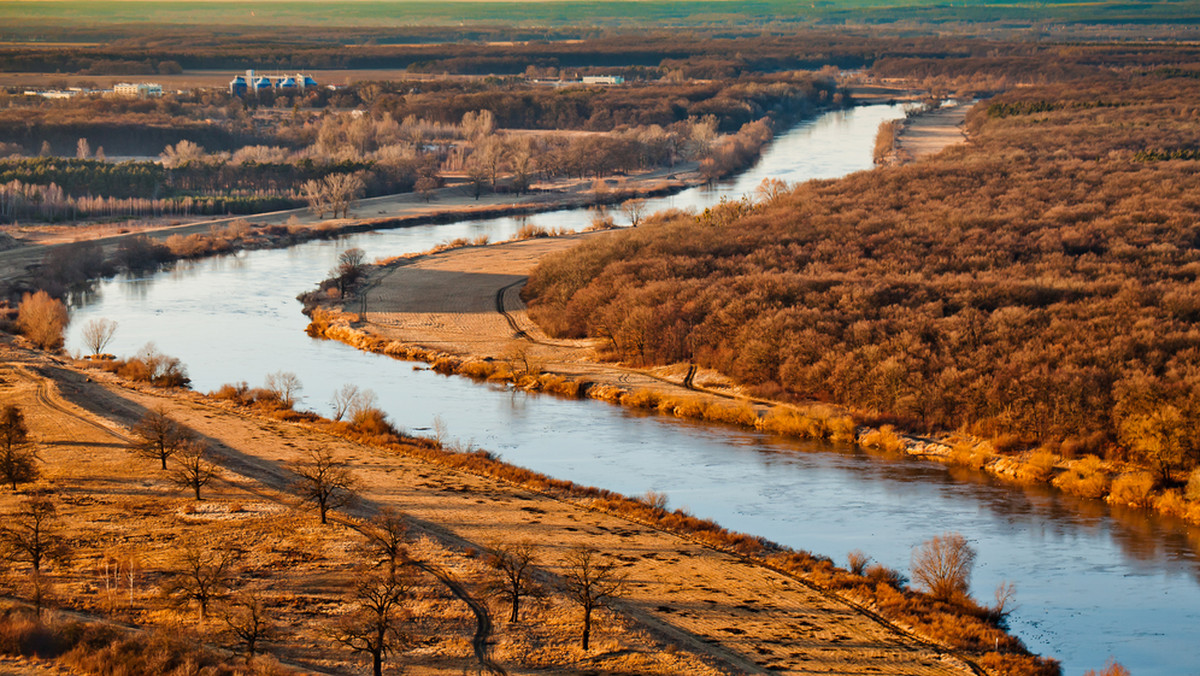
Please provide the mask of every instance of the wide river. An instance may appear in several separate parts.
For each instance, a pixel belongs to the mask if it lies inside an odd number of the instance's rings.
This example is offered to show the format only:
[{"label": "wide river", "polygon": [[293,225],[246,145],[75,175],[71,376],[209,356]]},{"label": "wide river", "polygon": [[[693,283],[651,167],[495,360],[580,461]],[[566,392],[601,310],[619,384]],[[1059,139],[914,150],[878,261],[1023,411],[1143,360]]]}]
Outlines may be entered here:
[{"label": "wide river", "polygon": [[[361,246],[369,259],[425,249],[453,238],[488,234],[494,242],[511,236],[522,222],[508,218],[373,232],[275,250],[247,252],[185,264],[149,276],[108,280],[74,312],[68,349],[81,351],[80,328],[91,318],[106,317],[120,322],[111,352],[132,354],[149,341],[186,363],[196,389],[208,392],[229,381],[261,384],[267,373],[284,370],[296,373],[304,384],[302,405],[324,413],[333,390],[348,382],[371,388],[396,424],[416,432],[430,428],[438,416],[452,437],[496,452],[508,461],[558,477],[636,495],[651,489],[668,494],[670,502],[729,527],[844,561],[846,553],[858,548],[886,565],[907,572],[913,546],[947,530],[964,534],[979,551],[972,591],[986,603],[1002,580],[1016,583],[1018,605],[1010,625],[1033,651],[1061,659],[1069,675],[1101,667],[1111,655],[1137,674],[1200,674],[1200,529],[1035,488],[1017,488],[920,460],[886,458],[850,449],[789,442],[746,431],[633,413],[601,402],[567,400],[437,375],[424,367],[358,351],[338,343],[308,339],[296,295],[326,277],[340,251]],[[829,113],[780,135],[756,166],[736,180],[714,188],[694,189],[653,202],[653,207],[698,208],[752,191],[765,176],[795,182],[871,169],[873,139],[879,122],[900,116],[899,108],[879,105]],[[533,216],[530,221],[550,227],[583,228],[593,215],[581,210]]]}]

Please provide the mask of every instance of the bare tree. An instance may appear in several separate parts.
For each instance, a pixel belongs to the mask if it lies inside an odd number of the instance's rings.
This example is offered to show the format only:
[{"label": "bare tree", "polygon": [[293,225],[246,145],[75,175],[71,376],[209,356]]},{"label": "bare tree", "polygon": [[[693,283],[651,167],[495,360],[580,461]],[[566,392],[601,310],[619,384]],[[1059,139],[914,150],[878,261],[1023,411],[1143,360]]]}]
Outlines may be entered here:
[{"label": "bare tree", "polygon": [[385,508],[379,514],[364,525],[354,526],[367,540],[367,546],[376,557],[381,565],[386,565],[389,576],[396,576],[401,565],[408,561],[406,540],[407,524],[400,513],[390,508]]},{"label": "bare tree", "polygon": [[362,412],[375,407],[377,403],[377,396],[371,389],[360,389],[357,385],[345,384],[339,390],[335,392],[330,402],[333,409],[335,422],[347,418],[352,420]]},{"label": "bare tree", "polygon": [[535,545],[531,542],[495,545],[485,561],[494,574],[485,587],[487,591],[501,597],[510,604],[509,622],[518,622],[521,600],[527,597],[535,597],[541,595],[541,587],[533,579],[534,568],[536,564]]},{"label": "bare tree", "polygon": [[69,322],[68,312],[64,304],[44,291],[38,291],[34,294],[24,293],[18,309],[17,326],[20,331],[35,344],[45,350],[56,350],[62,347],[64,331]]},{"label": "bare tree", "polygon": [[76,157],[79,159],[88,159],[91,155],[90,144],[86,138],[80,138],[77,140]]},{"label": "bare tree", "polygon": [[288,408],[292,408],[297,402],[299,393],[302,389],[302,383],[295,373],[284,371],[280,371],[266,375],[265,387],[275,395],[279,403]]},{"label": "bare tree", "polygon": [[460,127],[464,138],[474,143],[493,133],[495,125],[495,117],[491,110],[470,111],[463,114]]},{"label": "bare tree", "polygon": [[131,430],[138,438],[134,446],[135,452],[142,457],[160,460],[162,470],[167,470],[167,461],[178,452],[181,446],[192,437],[190,432],[167,416],[164,407],[160,406],[147,412]]},{"label": "bare tree", "polygon": [[976,556],[976,552],[962,535],[957,533],[944,533],[925,542],[914,549],[911,561],[911,572],[914,581],[922,585],[936,598],[944,600],[951,600],[968,594],[971,575]]},{"label": "bare tree", "polygon": [[236,595],[228,604],[221,616],[231,634],[243,650],[247,663],[256,655],[262,643],[271,640],[275,633],[275,627],[261,597],[255,593],[244,592]]},{"label": "bare tree", "polygon": [[237,553],[220,542],[214,545],[203,544],[198,541],[185,542],[179,553],[175,568],[178,572],[167,582],[163,592],[181,605],[197,604],[198,622],[203,625],[211,604],[228,593]]},{"label": "bare tree", "polygon": [[411,589],[411,582],[405,576],[373,575],[365,578],[356,587],[354,597],[357,607],[353,612],[342,618],[333,634],[336,641],[356,652],[371,655],[374,676],[382,676],[383,659],[407,643],[410,639],[401,628],[410,616],[406,605]]},{"label": "bare tree", "polygon": [[206,444],[192,440],[187,440],[181,444],[178,451],[175,455],[177,466],[173,474],[174,481],[182,487],[193,490],[196,500],[201,500],[201,489],[209,483],[216,476],[217,466],[209,460],[209,450]]},{"label": "bare tree", "polygon": [[340,421],[345,417],[353,400],[358,394],[359,390],[358,386],[350,383],[346,383],[339,389],[335,391],[331,398],[330,403],[333,410],[333,421]]},{"label": "bare tree", "polygon": [[327,512],[353,501],[358,483],[346,464],[334,458],[332,453],[326,448],[308,451],[308,460],[298,465],[295,470],[300,479],[294,485],[302,499],[315,503],[319,511],[322,524],[327,523]]},{"label": "bare tree", "polygon": [[28,431],[24,421],[24,414],[16,405],[5,405],[0,414],[0,480],[11,485],[13,491],[16,491],[19,483],[35,481],[38,475],[37,462],[37,453],[28,442]]},{"label": "bare tree", "polygon": [[182,166],[192,162],[197,162],[203,159],[205,155],[205,148],[191,141],[183,140],[173,146],[167,145],[159,156],[164,167],[171,168]]},{"label": "bare tree", "polygon": [[595,549],[588,547],[578,547],[566,555],[566,567],[563,574],[567,595],[580,606],[583,612],[583,621],[581,633],[581,648],[585,651],[589,649],[589,645],[593,610],[607,605],[610,601],[623,593],[626,575],[617,569],[618,563],[602,555]]},{"label": "bare tree", "polygon": [[98,318],[90,321],[83,327],[82,336],[85,346],[90,349],[93,356],[98,356],[113,338],[117,327],[117,322],[106,318]]},{"label": "bare tree", "polygon": [[319,219],[323,219],[329,208],[329,202],[325,184],[317,180],[308,180],[301,187],[301,191],[311,210]]},{"label": "bare tree", "polygon": [[17,511],[8,515],[0,529],[0,542],[3,546],[6,557],[11,561],[29,563],[33,571],[40,572],[47,561],[62,561],[68,557],[70,550],[66,539],[60,532],[56,506],[52,498],[45,494],[36,494],[23,501]]},{"label": "bare tree", "polygon": [[365,252],[360,248],[355,247],[345,250],[339,254],[336,265],[330,273],[337,283],[339,292],[345,294],[347,290],[355,285],[366,273]]},{"label": "bare tree", "polygon": [[646,208],[646,200],[639,198],[627,200],[621,205],[621,211],[630,221],[631,226],[637,227],[645,215]]},{"label": "bare tree", "polygon": [[365,188],[364,180],[358,174],[343,173],[339,174],[329,174],[323,179],[325,186],[325,195],[328,200],[335,219],[340,209],[343,218],[348,217],[348,211]]},{"label": "bare tree", "polygon": [[755,189],[755,195],[761,202],[769,204],[772,203],[789,190],[789,186],[785,180],[772,177],[768,177],[763,179]]}]

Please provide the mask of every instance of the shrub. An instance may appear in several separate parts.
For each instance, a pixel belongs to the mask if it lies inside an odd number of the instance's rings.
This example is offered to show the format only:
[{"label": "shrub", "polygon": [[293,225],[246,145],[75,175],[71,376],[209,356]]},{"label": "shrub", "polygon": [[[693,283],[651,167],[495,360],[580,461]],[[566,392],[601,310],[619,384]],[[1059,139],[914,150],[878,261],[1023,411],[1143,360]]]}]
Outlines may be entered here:
[{"label": "shrub", "polygon": [[1018,466],[1017,471],[1017,479],[1029,483],[1042,483],[1049,480],[1059,459],[1057,455],[1047,450],[1040,449],[1026,455]]},{"label": "shrub", "polygon": [[53,351],[61,348],[63,344],[63,335],[69,320],[67,309],[61,301],[51,297],[46,291],[38,291],[34,294],[24,293],[18,309],[17,326],[23,335],[40,348]]},{"label": "shrub", "polygon": [[1091,498],[1103,498],[1108,492],[1112,480],[1102,468],[1102,461],[1096,455],[1089,455],[1072,463],[1064,473],[1054,479],[1053,485],[1070,494]]},{"label": "shrub", "polygon": [[1200,467],[1192,470],[1187,483],[1184,495],[1188,501],[1200,502]]},{"label": "shrub", "polygon": [[1121,475],[1114,480],[1107,501],[1111,504],[1135,507],[1143,507],[1149,504],[1151,494],[1155,484],[1154,477],[1148,472],[1132,472]]},{"label": "shrub", "polygon": [[892,453],[902,453],[906,447],[905,441],[895,430],[892,425],[885,425],[877,429],[870,430],[859,438],[859,443],[864,447]]}]

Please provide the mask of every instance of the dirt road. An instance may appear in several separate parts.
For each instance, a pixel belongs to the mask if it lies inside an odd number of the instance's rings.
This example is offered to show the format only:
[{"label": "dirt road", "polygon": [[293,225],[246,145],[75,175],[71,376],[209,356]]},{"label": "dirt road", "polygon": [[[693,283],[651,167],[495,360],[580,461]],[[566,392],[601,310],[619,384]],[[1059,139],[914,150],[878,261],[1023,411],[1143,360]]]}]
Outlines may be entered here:
[{"label": "dirt road", "polygon": [[[571,646],[575,612],[551,601],[540,622],[515,625],[499,620],[493,658],[512,674],[547,668],[560,672],[714,673],[714,669],[729,672],[922,674],[967,673],[960,663],[793,579],[725,553],[577,504],[332,436],[308,426],[241,414],[191,394],[169,395],[123,388],[104,375],[84,374],[21,350],[4,347],[0,395],[22,405],[42,449],[48,478],[63,495],[63,504],[85,549],[77,559],[82,570],[93,570],[104,543],[117,536],[140,547],[147,580],[161,574],[172,533],[209,515],[221,515],[234,528],[252,574],[277,596],[279,619],[298,632],[278,645],[288,661],[339,668],[348,659],[321,642],[316,626],[322,613],[337,612],[337,589],[353,573],[349,529],[325,528],[292,497],[290,467],[312,449],[325,448],[351,463],[362,487],[360,503],[346,516],[363,516],[386,506],[400,510],[410,522],[415,550],[466,583],[476,597],[482,571],[477,552],[492,545],[530,540],[538,544],[539,570],[548,584],[557,579],[566,553],[583,544],[617,557],[629,576],[628,591],[588,655]],[[221,467],[220,482],[199,506],[181,496],[166,478],[130,460],[126,428],[148,409],[159,407],[211,444]],[[400,657],[417,673],[457,673],[473,664],[470,640],[476,629],[474,614],[443,589],[435,607],[450,645]],[[85,584],[73,586],[70,603],[85,607],[103,602],[89,573]],[[533,649],[530,633],[548,645]],[[148,609],[141,617],[151,622],[156,615]],[[6,495],[0,500],[7,509],[14,498]]]}]

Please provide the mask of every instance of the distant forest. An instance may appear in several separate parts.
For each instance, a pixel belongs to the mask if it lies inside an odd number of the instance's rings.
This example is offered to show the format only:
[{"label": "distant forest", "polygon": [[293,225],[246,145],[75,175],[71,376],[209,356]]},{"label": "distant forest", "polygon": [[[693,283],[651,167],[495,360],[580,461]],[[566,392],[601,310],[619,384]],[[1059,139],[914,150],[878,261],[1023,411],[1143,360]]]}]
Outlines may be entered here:
[{"label": "distant forest", "polygon": [[[524,291],[534,317],[556,337],[600,337],[616,358],[645,365],[692,361],[730,374],[759,394],[786,399],[828,401],[859,411],[860,419],[897,422],[910,430],[964,430],[1027,444],[1070,442],[1071,448],[1146,461],[1167,471],[1195,466],[1200,459],[1200,189],[1196,131],[1200,126],[1200,88],[1195,86],[1196,63],[1186,51],[1178,62],[1147,68],[1115,55],[1113,59],[1074,58],[1045,65],[1073,76],[1056,84],[1016,89],[975,107],[968,118],[971,143],[914,164],[815,182],[694,213],[663,213],[642,227],[592,241],[540,265]],[[922,75],[949,83],[969,72],[982,77],[978,63],[925,62]]]}]

